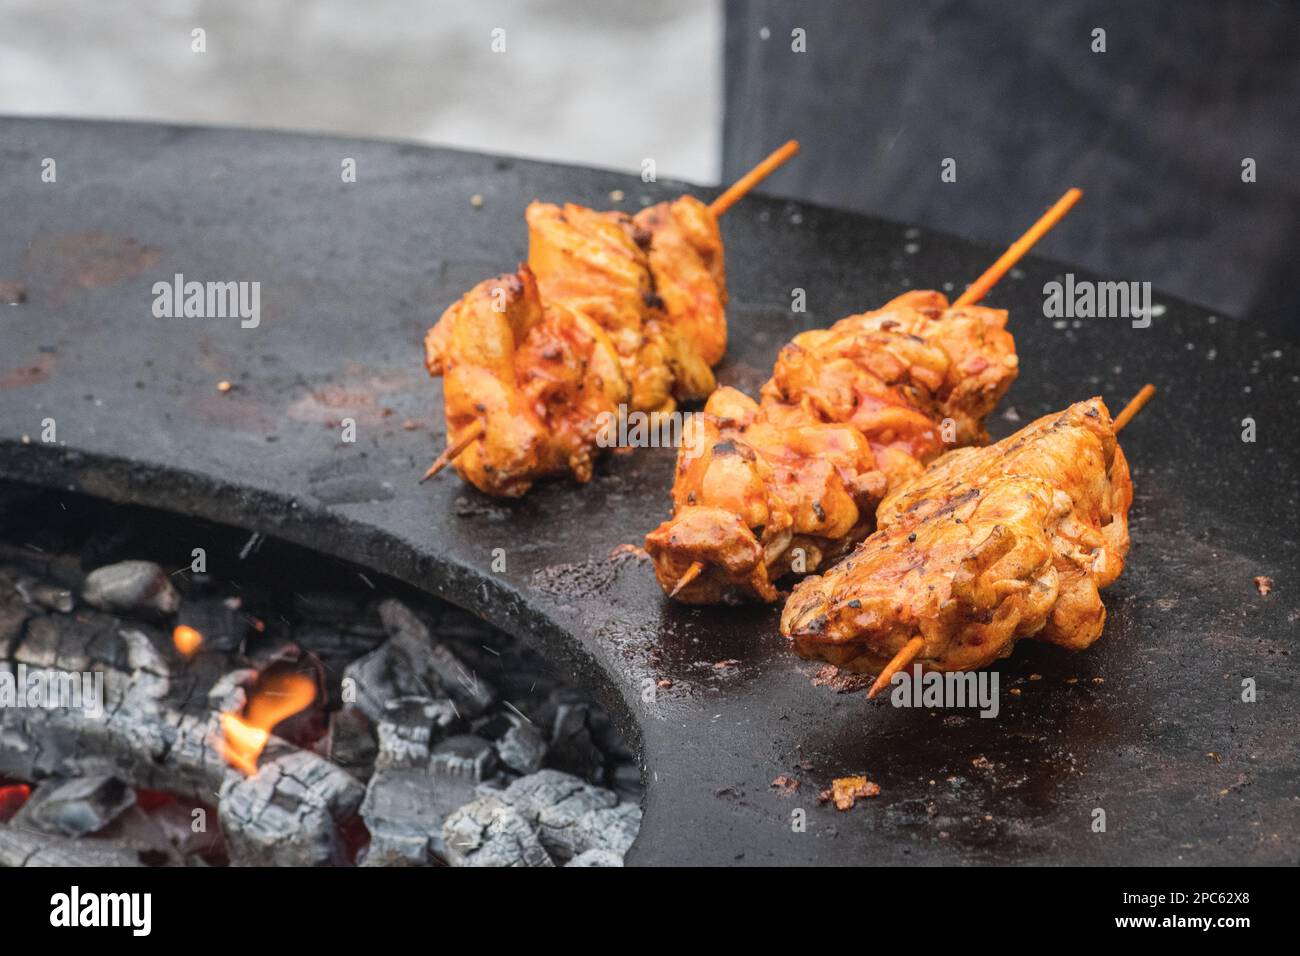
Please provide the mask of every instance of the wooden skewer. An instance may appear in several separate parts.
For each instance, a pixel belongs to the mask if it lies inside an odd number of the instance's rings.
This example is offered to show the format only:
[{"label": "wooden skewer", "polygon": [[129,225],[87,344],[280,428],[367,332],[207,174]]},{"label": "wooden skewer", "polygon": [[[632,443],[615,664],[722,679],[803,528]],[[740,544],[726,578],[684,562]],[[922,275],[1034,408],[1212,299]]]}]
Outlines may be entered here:
[{"label": "wooden skewer", "polygon": [[792,157],[799,151],[799,141],[791,139],[768,156],[742,177],[710,204],[709,208],[715,217],[719,217],[763,180]]},{"label": "wooden skewer", "polygon": [[1113,425],[1114,432],[1118,434],[1141,410],[1156,393],[1156,387],[1148,382],[1129,402],[1114,420]]},{"label": "wooden skewer", "polygon": [[[957,307],[976,303],[1056,224],[1063,218],[1082,196],[1081,189],[1071,188],[952,304]],[[709,207],[716,217],[724,212],[754,186],[798,151],[798,141],[790,140],[738,181]],[[921,638],[915,638],[904,647],[872,686],[869,697],[874,697],[900,668],[906,667],[920,650]],[[673,598],[702,572],[704,565],[698,561],[692,563],[670,593]],[[1137,405],[1131,412],[1126,408],[1116,420],[1116,433],[1145,403],[1151,395],[1140,393],[1129,406]],[[1147,386],[1153,394],[1155,387]]]},{"label": "wooden skewer", "polygon": [[464,451],[472,443],[482,437],[485,431],[485,427],[482,420],[477,420],[470,430],[453,444],[448,446],[433,463],[420,480],[421,484],[437,474]]},{"label": "wooden skewer", "polygon": [[1009,270],[1057,223],[1063,218],[1082,196],[1082,190],[1072,187],[1025,233],[953,303],[954,308],[974,304],[981,300],[1000,279]]},{"label": "wooden skewer", "polygon": [[700,575],[703,571],[705,567],[704,563],[699,561],[694,561],[680,578],[670,593],[670,598],[674,597]]},{"label": "wooden skewer", "polygon": [[868,698],[873,700],[890,682],[895,674],[908,666],[922,650],[925,640],[921,637],[916,637],[907,642],[880,673],[868,692]]}]

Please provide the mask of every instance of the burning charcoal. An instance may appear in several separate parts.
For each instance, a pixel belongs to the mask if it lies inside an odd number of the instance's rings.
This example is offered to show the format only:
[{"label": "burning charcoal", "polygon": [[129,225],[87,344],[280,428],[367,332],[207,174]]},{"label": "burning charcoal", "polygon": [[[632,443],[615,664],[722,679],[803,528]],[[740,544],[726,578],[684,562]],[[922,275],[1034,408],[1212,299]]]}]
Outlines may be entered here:
[{"label": "burning charcoal", "polygon": [[0,824],[0,866],[11,867],[139,867],[144,865],[136,851],[107,840],[58,837]]},{"label": "burning charcoal", "polygon": [[278,720],[274,728],[277,736],[305,749],[309,749],[327,734],[329,721],[326,706],[325,671],[318,658],[293,644],[284,644],[268,654],[260,655],[254,663],[258,669],[256,678],[247,689],[250,701],[255,701],[267,693],[274,697],[282,693],[287,681],[297,686],[306,686],[310,695],[301,708]]},{"label": "burning charcoal", "polygon": [[59,616],[39,615],[28,623],[26,634],[11,652],[13,660],[37,668],[59,669],[78,672],[89,670],[91,662],[87,649],[93,644],[108,657],[117,658],[109,664],[123,670],[124,655],[115,648],[110,648],[104,639],[116,622],[104,615],[94,615],[82,623]]},{"label": "burning charcoal", "polygon": [[141,631],[134,628],[122,628],[116,634],[122,643],[126,656],[126,668],[131,674],[131,682],[124,691],[137,699],[163,700],[169,692],[171,685],[169,665],[154,643]]},{"label": "burning charcoal", "polygon": [[128,698],[97,717],[82,709],[0,708],[0,775],[23,779],[40,779],[51,776],[72,777],[110,773],[138,787],[167,790],[199,798],[211,795],[230,772],[210,742],[217,728],[216,715],[194,716],[160,708],[153,702],[140,703]]},{"label": "burning charcoal", "polygon": [[243,709],[247,702],[247,689],[257,677],[257,671],[252,668],[241,668],[225,674],[214,682],[207,695],[209,705],[213,710],[223,713],[235,712]]},{"label": "burning charcoal", "polygon": [[603,772],[604,756],[595,743],[588,722],[591,705],[586,703],[564,703],[557,706],[548,760],[555,767],[590,780],[599,779]]},{"label": "burning charcoal", "polygon": [[405,657],[396,651],[390,643],[385,643],[347,666],[344,672],[343,683],[344,701],[355,706],[376,726],[383,718],[385,705],[390,700],[414,696],[428,696],[432,688],[426,686],[411,669]]},{"label": "burning charcoal", "polygon": [[573,838],[574,849],[580,853],[591,851],[608,851],[622,857],[631,846],[639,830],[642,816],[640,808],[636,804],[626,803],[614,807],[592,810],[583,815],[576,823]]},{"label": "burning charcoal", "polygon": [[48,781],[37,786],[29,799],[12,821],[16,825],[51,834],[74,837],[98,832],[135,804],[135,792],[113,776],[98,775],[78,778],[66,781]]},{"label": "burning charcoal", "polygon": [[578,847],[578,823],[588,812],[615,806],[618,799],[613,792],[589,784],[574,776],[550,768],[518,779],[498,795],[501,801],[516,808],[526,820],[537,825],[540,842],[558,859],[567,860],[588,847]]},{"label": "burning charcoal", "polygon": [[533,773],[541,768],[547,753],[547,743],[541,732],[531,723],[520,720],[508,729],[504,735],[496,744],[497,753],[501,763],[512,770],[525,775]]},{"label": "burning charcoal", "polygon": [[83,589],[83,599],[92,606],[106,611],[124,613],[136,613],[152,616],[166,616],[176,613],[180,606],[180,596],[166,573],[159,565],[145,561],[124,561],[96,569],[87,576]]},{"label": "burning charcoal", "polygon": [[329,759],[363,782],[367,781],[372,774],[377,754],[377,745],[368,720],[358,709],[350,708],[334,712],[331,716]]},{"label": "burning charcoal", "polygon": [[388,767],[376,771],[369,783],[361,812],[372,839],[363,864],[368,866],[429,865],[432,855],[445,852],[441,835],[442,823],[455,806],[448,804],[437,782],[424,768]]},{"label": "burning charcoal", "polygon": [[399,766],[428,766],[431,742],[441,738],[457,721],[456,711],[450,701],[438,701],[425,697],[405,697],[388,702],[378,729],[378,752],[376,760],[376,767]]},{"label": "burning charcoal", "polygon": [[120,627],[117,619],[104,614],[90,613],[76,616],[39,616],[30,620],[25,637],[12,651],[12,659],[29,667],[69,672],[69,679],[91,672],[101,676],[105,706],[116,705],[129,696],[139,699],[161,700],[171,689],[168,666],[152,641],[140,629]]},{"label": "burning charcoal", "polygon": [[179,611],[176,624],[194,629],[201,638],[202,642],[198,649],[199,653],[231,654],[241,650],[250,631],[249,618],[238,608],[216,597],[206,597],[195,600],[191,597]]},{"label": "burning charcoal", "polygon": [[447,819],[442,830],[448,861],[455,866],[494,867],[547,867],[555,865],[526,819],[518,810],[494,796],[484,795],[457,810]]},{"label": "burning charcoal", "polygon": [[501,738],[514,724],[514,715],[507,711],[495,710],[477,718],[470,722],[470,732],[479,736],[495,740]]},{"label": "burning charcoal", "polygon": [[184,865],[185,860],[158,822],[137,805],[133,805],[97,834],[96,839],[110,840],[136,851],[142,861],[148,865]]},{"label": "burning charcoal", "polygon": [[0,590],[0,660],[8,659],[22,637],[26,623],[31,614],[26,604],[16,590],[6,588]]},{"label": "burning charcoal", "polygon": [[32,790],[30,785],[22,783],[4,783],[0,777],[0,823],[8,823],[17,813],[29,798]]},{"label": "burning charcoal", "polygon": [[436,682],[455,701],[461,713],[469,717],[475,717],[487,710],[496,700],[495,690],[473,670],[467,667],[444,645],[434,642],[427,626],[410,609],[395,599],[387,599],[379,605],[380,617],[390,637],[389,643],[409,661],[417,675],[430,684]]},{"label": "burning charcoal", "polygon": [[263,762],[256,773],[249,777],[229,776],[220,791],[219,816],[232,865],[335,865],[347,863],[338,827],[358,810],[365,792],[356,779],[311,752],[294,750]]},{"label": "burning charcoal", "polygon": [[621,855],[607,850],[593,849],[582,852],[564,865],[568,867],[594,867],[611,868],[623,866],[623,859]]},{"label": "burning charcoal", "polygon": [[[316,655],[322,662],[330,675],[341,675],[360,654],[369,653],[385,641],[386,636],[376,621],[374,628],[362,627],[356,621],[332,626],[314,625],[293,628],[293,640],[296,645]],[[342,705],[340,681],[330,680],[330,706],[335,709]]]},{"label": "burning charcoal", "polygon": [[477,784],[485,779],[493,767],[494,762],[492,744],[483,738],[471,735],[458,735],[445,739],[432,750],[429,761],[430,773],[436,777],[453,778]]},{"label": "burning charcoal", "polygon": [[[214,808],[193,802],[171,800],[146,811],[149,818],[176,853],[184,857],[224,858],[226,854],[223,837],[220,826],[216,825],[218,814]],[[202,816],[196,815],[195,810],[202,810]]]},{"label": "burning charcoal", "polygon": [[17,583],[16,588],[21,597],[27,604],[66,614],[71,612],[75,605],[74,596],[70,590],[47,584],[31,579],[23,579]]}]

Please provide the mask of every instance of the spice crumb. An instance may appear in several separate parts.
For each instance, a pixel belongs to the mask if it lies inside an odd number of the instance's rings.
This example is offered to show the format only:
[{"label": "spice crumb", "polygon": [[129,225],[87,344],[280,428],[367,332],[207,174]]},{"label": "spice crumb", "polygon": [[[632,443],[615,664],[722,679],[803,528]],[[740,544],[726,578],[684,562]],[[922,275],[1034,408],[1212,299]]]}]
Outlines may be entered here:
[{"label": "spice crumb", "polygon": [[833,779],[831,788],[820,792],[818,799],[820,803],[833,802],[837,810],[843,812],[852,809],[858,799],[876,797],[881,791],[879,785],[871,782],[863,775]]},{"label": "spice crumb", "polygon": [[800,782],[797,778],[793,778],[785,775],[781,775],[772,780],[771,787],[779,791],[782,796],[789,796],[797,792],[800,786]]}]

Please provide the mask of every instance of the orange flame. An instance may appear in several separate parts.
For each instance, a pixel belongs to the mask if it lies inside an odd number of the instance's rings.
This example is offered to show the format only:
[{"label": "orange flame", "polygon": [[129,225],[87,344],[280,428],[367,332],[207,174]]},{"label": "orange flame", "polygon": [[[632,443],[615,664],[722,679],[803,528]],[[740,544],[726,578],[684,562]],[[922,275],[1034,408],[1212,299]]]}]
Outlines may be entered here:
[{"label": "orange flame", "polygon": [[192,657],[202,645],[204,639],[202,633],[195,628],[185,625],[178,625],[173,632],[173,642],[178,651],[186,658]]},{"label": "orange flame", "polygon": [[314,701],[316,693],[315,683],[307,676],[294,673],[283,673],[268,676],[259,681],[242,714],[228,713],[222,715],[221,722],[223,737],[219,744],[221,754],[231,765],[250,775],[256,774],[258,758],[266,746],[273,728],[282,721],[305,709]]}]

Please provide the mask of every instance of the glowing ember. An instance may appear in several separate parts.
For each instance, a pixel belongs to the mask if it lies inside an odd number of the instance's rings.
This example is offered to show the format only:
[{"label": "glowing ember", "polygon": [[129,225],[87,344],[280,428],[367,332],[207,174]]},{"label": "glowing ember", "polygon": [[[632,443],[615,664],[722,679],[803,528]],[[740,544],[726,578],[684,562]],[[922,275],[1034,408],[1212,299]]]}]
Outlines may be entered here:
[{"label": "glowing ember", "polygon": [[0,785],[0,823],[6,823],[18,812],[27,800],[31,793],[31,787],[25,784]]},{"label": "glowing ember", "polygon": [[312,703],[316,694],[315,684],[309,677],[294,673],[282,673],[268,676],[258,682],[242,714],[228,713],[221,716],[223,738],[220,742],[220,751],[226,761],[250,776],[256,772],[258,758],[268,742],[272,730],[280,722],[300,712]]},{"label": "glowing ember", "polygon": [[203,635],[198,630],[186,625],[178,625],[173,632],[173,640],[176,648],[186,658],[192,657],[196,653],[203,643]]}]

